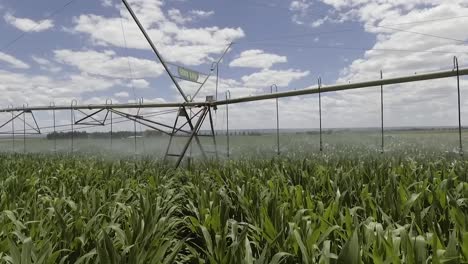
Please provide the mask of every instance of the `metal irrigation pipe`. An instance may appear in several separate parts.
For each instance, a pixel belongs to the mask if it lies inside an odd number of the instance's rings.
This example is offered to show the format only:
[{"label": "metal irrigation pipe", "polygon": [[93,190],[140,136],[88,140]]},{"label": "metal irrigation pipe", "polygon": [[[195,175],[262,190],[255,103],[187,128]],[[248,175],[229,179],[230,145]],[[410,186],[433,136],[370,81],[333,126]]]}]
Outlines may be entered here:
[{"label": "metal irrigation pipe", "polygon": [[[456,77],[457,73],[452,70],[448,71],[443,71],[424,74],[407,76],[387,79],[382,79],[370,81],[356,83],[333,85],[325,87],[321,87],[320,91],[321,93],[328,92],[357,89],[368,87],[377,87],[375,86],[405,83],[428,80]],[[293,90],[271,94],[265,94],[247,97],[243,97],[227,100],[223,100],[212,103],[218,105],[220,105],[249,102],[270,99],[288,97],[320,93],[318,88],[305,88],[307,89]],[[459,70],[459,76],[468,75],[468,68]]]},{"label": "metal irrigation pipe", "polygon": [[[135,103],[129,104],[113,104],[112,109],[158,108],[185,107],[219,106],[222,105],[256,101],[263,100],[313,94],[315,94],[319,92],[317,88],[305,88],[307,89],[295,90],[291,90],[283,92],[236,98],[210,102],[157,103],[153,103],[139,104]],[[320,93],[355,89],[378,86],[413,82],[420,81],[429,80],[468,75],[468,68],[456,70],[451,70],[399,77],[387,79],[382,79],[364,82],[333,85],[321,88]],[[90,105],[60,106],[51,107],[49,106],[43,106],[29,107],[25,110],[32,110],[36,111],[57,109],[58,110],[83,109],[98,109],[100,108],[109,109],[109,105],[101,104]],[[22,111],[22,108],[2,108],[0,112],[9,112]]]}]

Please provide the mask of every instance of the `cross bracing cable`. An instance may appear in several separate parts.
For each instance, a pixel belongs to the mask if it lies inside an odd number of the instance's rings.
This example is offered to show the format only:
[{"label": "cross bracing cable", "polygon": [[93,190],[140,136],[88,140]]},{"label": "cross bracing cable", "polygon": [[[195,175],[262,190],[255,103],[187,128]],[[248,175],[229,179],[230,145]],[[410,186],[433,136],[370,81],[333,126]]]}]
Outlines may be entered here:
[{"label": "cross bracing cable", "polygon": [[129,71],[130,85],[132,89],[135,102],[137,101],[137,97],[135,89],[133,82],[134,78],[133,72],[130,60],[126,36],[124,27],[123,22],[123,18],[121,13],[119,9],[120,21],[122,34],[123,40],[124,45],[127,58],[127,62]]},{"label": "cross bracing cable", "polygon": [[[145,117],[145,118],[150,117],[162,116],[162,115],[174,113],[178,111],[178,109],[172,109],[170,110],[156,111],[144,113],[139,114]],[[101,124],[97,124],[95,125],[81,125],[83,126],[76,125],[75,130],[78,129],[90,128],[97,127],[101,127],[109,125],[110,124],[99,125]],[[127,122],[131,122],[133,120],[130,120],[125,117],[115,117],[117,118],[113,118],[113,120],[120,120],[125,119],[122,121],[112,122],[115,124],[123,123]],[[40,130],[43,131],[42,130],[54,128],[54,126],[43,126],[44,127],[39,127]],[[66,124],[62,125],[56,125],[55,127],[57,128],[64,127],[68,127],[71,125],[69,124]],[[70,131],[72,130],[68,128],[66,129],[56,130],[56,132]],[[23,132],[23,130],[16,130],[13,132]],[[26,131],[30,131],[34,129],[32,129],[26,129]]]},{"label": "cross bracing cable", "polygon": [[45,23],[48,19],[53,17],[63,11],[76,0],[70,0],[58,8],[53,11],[41,21],[39,23],[23,32],[15,38],[8,42],[0,48],[0,51],[4,51],[9,48],[18,41],[25,37],[27,33],[33,31],[40,26]]},{"label": "cross bracing cable", "polygon": [[[299,34],[278,35],[264,38],[250,40],[240,41],[235,43],[256,43],[260,44],[266,41],[275,40],[283,40],[296,38],[309,37],[313,37],[326,34],[333,34],[346,32],[361,31],[363,28],[348,28],[346,29],[342,29],[327,31],[310,32]],[[365,26],[390,29],[390,30],[410,33],[424,35],[436,38],[444,39],[459,42],[467,42],[464,40],[456,39],[443,36],[439,36],[432,34],[425,33],[405,30],[406,29],[392,28],[391,27],[403,25],[413,24],[417,24],[430,23],[438,21],[448,20],[464,18],[468,18],[468,16],[459,16],[455,17],[449,17],[437,19],[416,21],[410,22],[390,24],[374,25],[363,24]]]},{"label": "cross bracing cable", "polygon": [[303,43],[265,43],[261,45],[275,47],[277,47],[301,48],[302,49],[324,49],[345,50],[368,51],[396,52],[409,53],[423,53],[446,54],[468,54],[468,52],[454,51],[449,51],[427,50],[406,49],[384,48],[377,48],[355,47],[333,46],[327,46],[307,45]]}]

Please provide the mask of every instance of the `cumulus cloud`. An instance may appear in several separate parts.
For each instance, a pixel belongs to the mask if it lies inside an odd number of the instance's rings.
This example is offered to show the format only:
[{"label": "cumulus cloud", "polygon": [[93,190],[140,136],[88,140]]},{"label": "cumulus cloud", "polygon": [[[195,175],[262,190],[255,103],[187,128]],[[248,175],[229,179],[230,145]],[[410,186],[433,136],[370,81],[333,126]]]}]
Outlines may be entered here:
[{"label": "cumulus cloud", "polygon": [[132,87],[140,89],[144,89],[149,87],[150,83],[147,81],[143,79],[134,79],[133,81],[132,79],[129,85],[131,87]]},{"label": "cumulus cloud", "polygon": [[[109,50],[101,52],[92,50],[82,51],[65,50],[55,50],[54,52],[56,61],[65,64],[73,66],[79,69],[80,71],[95,75],[116,78],[155,78],[161,75],[164,70],[160,64],[154,61],[132,57],[118,57],[115,52]],[[130,72],[129,63],[131,68]]]},{"label": "cumulus cloud", "polygon": [[304,71],[292,69],[284,70],[274,70],[266,69],[259,72],[244,76],[241,78],[244,83],[244,85],[248,86],[257,87],[268,87],[271,85],[276,84],[277,86],[288,87],[292,81],[298,80],[309,75],[310,71]]},{"label": "cumulus cloud", "polygon": [[287,63],[287,56],[282,56],[275,54],[270,53],[266,53],[262,50],[253,49],[255,50],[247,50],[242,52],[239,57],[230,62],[229,67],[238,67],[259,68],[263,68],[261,69],[269,68],[278,63]]},{"label": "cumulus cloud", "polygon": [[[385,78],[452,68],[452,55],[458,53],[460,62],[468,61],[468,51],[463,42],[427,36],[428,34],[467,41],[468,34],[457,20],[444,20],[428,23],[405,23],[431,20],[438,18],[463,16],[468,13],[466,1],[432,0],[403,1],[371,0],[320,0],[332,10],[314,21],[299,19],[311,26],[319,26],[332,21],[351,21],[362,25],[363,30],[376,37],[370,49],[342,69],[338,79],[328,82],[347,83],[380,78],[379,69],[383,70]],[[55,50],[53,58],[33,57],[33,61],[42,68],[60,65],[64,70],[71,67],[79,73],[54,75],[20,74],[13,71],[0,70],[0,92],[5,95],[0,101],[3,106],[10,102],[20,105],[24,102],[48,105],[51,98],[69,105],[71,98],[88,98],[103,104],[104,99],[95,95],[96,91],[127,99],[134,96],[124,96],[132,85],[136,88],[149,88],[151,83],[144,79],[159,77],[164,72],[159,64],[149,60],[133,57],[128,58],[110,50],[124,47],[119,17],[84,14],[73,19],[73,31],[88,37],[95,50],[75,50],[67,49]],[[167,60],[189,65],[208,63],[224,51],[226,43],[244,37],[244,30],[234,27],[194,27],[187,22],[176,22],[167,11],[163,10],[161,1],[134,0],[132,4],[144,25]],[[456,125],[456,83],[454,78],[441,80],[389,86],[384,87],[385,126],[446,125]],[[220,78],[218,91],[221,98],[228,89],[234,98],[269,92],[270,85],[277,84],[281,90],[285,87],[291,88],[311,73],[298,69],[270,69],[280,63],[287,63],[287,57],[259,50],[246,50],[229,64],[233,67],[248,67],[257,70],[238,78]],[[378,86],[357,90],[322,94],[323,127],[367,127],[380,125],[380,91]],[[318,127],[317,95],[280,99],[281,127]],[[232,124],[238,128],[265,128],[274,126],[274,121],[267,118],[274,107],[274,100],[229,106]],[[148,45],[127,13],[122,13],[128,47],[136,54],[148,49]],[[300,15],[303,10],[311,10],[311,1],[296,1],[290,7],[290,13]],[[196,100],[204,100],[205,95],[214,95],[216,86],[215,79],[211,78]],[[0,60],[12,67],[27,69],[26,62],[18,62],[0,53]],[[200,86],[183,81],[183,90],[192,95]],[[391,49],[449,52],[448,53],[390,52]],[[468,98],[462,93],[462,115],[468,115]],[[128,59],[134,69],[134,79],[129,79]],[[175,100],[169,97],[153,99],[159,102]],[[419,32],[423,34],[408,33],[404,31]],[[392,30],[387,27],[405,30]]]},{"label": "cumulus cloud", "polygon": [[[468,34],[452,20],[442,20],[429,23],[410,23],[391,27],[403,30],[388,30],[385,25],[395,24],[395,21],[410,22],[427,21],[439,17],[457,17],[468,13],[468,8],[460,5],[453,1],[430,1],[425,4],[434,5],[429,8],[412,9],[414,3],[398,2],[382,6],[387,12],[371,12],[379,7],[372,3],[363,6],[356,1],[349,1],[347,5],[339,1],[324,0],[326,2],[334,4],[335,8],[350,8],[356,15],[356,19],[363,23],[365,30],[376,35],[377,40],[372,49],[365,52],[362,58],[357,59],[342,71],[342,81],[365,79],[371,74],[375,74],[376,69],[383,69],[387,75],[402,75],[431,70],[445,69],[449,67],[454,54],[459,55],[461,61],[466,58],[467,46],[462,42],[429,36],[430,35],[453,38],[464,41],[468,39]],[[422,51],[428,52],[391,52],[392,49]],[[407,10],[403,9],[404,7],[412,10]],[[411,33],[417,32],[422,34]]]},{"label": "cumulus cloud", "polygon": [[112,5],[112,0],[101,0],[101,2],[102,6],[107,7],[111,7]]},{"label": "cumulus cloud", "polygon": [[206,18],[212,16],[214,13],[214,11],[193,10],[185,14],[181,14],[183,13],[178,9],[172,9],[168,10],[168,15],[171,20],[179,24],[185,24],[189,22],[195,21],[199,19]]},{"label": "cumulus cloud", "polygon": [[[205,63],[210,63],[216,55],[220,55],[224,50],[227,44],[233,41],[245,37],[244,31],[241,28],[229,27],[220,28],[215,26],[209,27],[191,27],[183,26],[171,20],[171,14],[167,17],[162,8],[162,1],[137,0],[132,2],[133,8],[149,34],[167,60],[188,65],[199,65]],[[150,48],[140,31],[128,13],[121,10],[122,17],[127,41],[126,46],[123,40],[120,17],[111,17],[89,14],[84,14],[79,16],[74,19],[74,26],[72,31],[88,35],[91,41],[94,45],[103,46],[126,47],[136,49],[148,49]],[[199,10],[195,10],[189,14],[193,16],[204,17],[209,16],[211,12],[204,12]],[[174,19],[181,12],[173,10],[171,13]]]},{"label": "cumulus cloud", "polygon": [[212,11],[196,10],[191,10],[190,13],[191,14],[198,17],[203,18],[210,17],[210,16],[214,15],[214,11],[210,10]]},{"label": "cumulus cloud", "polygon": [[116,97],[124,98],[128,98],[129,97],[129,93],[124,91],[116,93],[113,95]]},{"label": "cumulus cloud", "polygon": [[4,62],[6,63],[10,66],[17,69],[27,69],[31,67],[26,63],[12,56],[2,52],[0,52],[0,62]]},{"label": "cumulus cloud", "polygon": [[[468,14],[468,8],[459,1],[436,0],[426,1],[395,1],[323,0],[327,4],[346,15],[340,18],[350,21],[360,22],[363,26],[365,31],[376,36],[376,41],[373,46],[360,57],[341,70],[337,83],[344,83],[378,79],[380,75],[379,70],[383,70],[385,78],[410,75],[439,70],[452,70],[452,58],[454,54],[458,55],[460,62],[468,61],[468,49],[463,42],[428,36],[432,35],[468,41],[468,33],[452,20],[440,20],[431,22],[417,23],[419,21],[429,21],[435,18],[445,18],[462,16]],[[384,101],[386,114],[385,121],[385,126],[419,126],[423,125],[436,126],[452,126],[456,124],[456,118],[454,106],[456,102],[456,91],[454,79],[446,79],[395,85],[385,87]],[[337,123],[343,126],[350,124],[346,113],[354,113],[353,122],[355,126],[378,125],[379,110],[378,103],[380,99],[379,90],[371,88],[328,94],[329,100],[324,102],[324,107],[328,107],[343,114],[340,119],[334,118]],[[395,49],[400,50],[426,51],[428,52],[406,52],[390,51]],[[384,25],[395,25],[390,27],[401,30],[390,30]],[[467,110],[462,108],[462,113]]]},{"label": "cumulus cloud", "polygon": [[310,9],[312,5],[312,1],[308,0],[295,0],[290,2],[289,10],[293,13],[292,20],[293,22],[299,25],[301,25],[305,23],[304,21],[307,17]]},{"label": "cumulus cloud", "polygon": [[16,17],[10,13],[6,13],[4,16],[5,21],[9,24],[24,32],[39,32],[44,31],[50,29],[54,27],[54,25],[53,21],[49,19],[36,21],[28,18],[22,18]]},{"label": "cumulus cloud", "polygon": [[[233,97],[241,97],[256,94],[262,90],[258,87],[249,87],[245,86],[243,82],[238,80],[227,78],[220,78],[218,84],[218,94],[219,98],[224,98],[227,91],[231,92]],[[210,78],[202,88],[197,95],[194,101],[204,101],[207,96],[216,96],[216,78]],[[186,81],[181,81],[180,84],[185,93],[190,96],[194,95],[196,91],[200,88],[200,85],[198,84]],[[176,91],[175,85],[171,88]]]},{"label": "cumulus cloud", "polygon": [[61,71],[63,69],[55,63],[48,60],[47,59],[35,56],[32,56],[32,59],[38,64],[39,64],[40,69],[53,73],[56,73]]},{"label": "cumulus cloud", "polygon": [[106,91],[117,85],[121,85],[121,81],[116,79],[111,79],[91,76],[84,73],[80,74],[71,74],[65,77],[61,76],[55,76],[31,74],[17,73],[9,71],[0,70],[0,92],[4,95],[0,100],[1,105],[13,104],[17,106],[27,102],[30,105],[49,105],[50,101],[54,101],[58,104],[69,104],[73,98],[80,99],[82,95],[93,92]]}]

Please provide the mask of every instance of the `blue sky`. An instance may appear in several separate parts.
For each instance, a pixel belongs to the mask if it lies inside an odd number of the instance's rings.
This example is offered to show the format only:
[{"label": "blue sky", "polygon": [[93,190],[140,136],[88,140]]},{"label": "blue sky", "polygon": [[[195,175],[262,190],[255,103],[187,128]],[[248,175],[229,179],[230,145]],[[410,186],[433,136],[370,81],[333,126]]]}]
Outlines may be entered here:
[{"label": "blue sky", "polygon": [[[233,97],[266,93],[274,83],[282,90],[300,89],[316,85],[319,75],[325,84],[341,83],[378,78],[381,68],[387,77],[404,75],[451,68],[452,56],[457,55],[461,65],[465,65],[468,33],[463,28],[468,22],[468,0],[417,0],[413,1],[357,0],[255,0],[223,1],[207,0],[199,1],[177,0],[129,0],[166,60],[203,72],[209,72],[212,61],[217,59],[230,41],[235,43],[221,64],[220,97],[229,89]],[[67,104],[74,98],[81,103],[104,103],[108,97],[115,102],[130,102],[136,98],[144,97],[146,101],[170,102],[182,100],[119,0],[77,0],[50,18],[51,12],[63,6],[66,1],[0,0],[0,49],[0,89],[4,95],[0,100],[0,105],[48,105],[52,100],[58,104]],[[456,123],[452,107],[456,99],[454,86],[446,81],[437,81],[428,83],[392,86],[386,95],[386,123],[390,126],[425,125],[452,125]],[[365,90],[325,94],[324,99],[325,127],[375,126],[379,124],[379,94],[377,88]],[[281,99],[283,127],[317,127],[317,96]],[[273,102],[233,106],[232,114],[237,128],[265,128],[272,127],[270,114]],[[214,93],[214,78],[211,78],[198,99]],[[192,83],[180,82],[186,94],[192,94],[197,89]],[[4,46],[22,34],[25,35],[9,47]],[[43,113],[42,118],[47,122],[50,117]],[[219,119],[223,118],[223,110],[219,109]],[[410,49],[419,52],[402,52]]]}]

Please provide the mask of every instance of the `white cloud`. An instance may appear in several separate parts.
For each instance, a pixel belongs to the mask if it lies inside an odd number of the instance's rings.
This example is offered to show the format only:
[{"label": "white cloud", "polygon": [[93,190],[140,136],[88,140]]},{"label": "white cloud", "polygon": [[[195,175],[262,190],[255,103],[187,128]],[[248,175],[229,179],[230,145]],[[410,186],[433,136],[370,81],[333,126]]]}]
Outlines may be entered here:
[{"label": "white cloud", "polygon": [[[195,28],[184,26],[174,22],[166,16],[161,8],[162,2],[157,0],[153,1],[140,0],[132,1],[132,6],[148,33],[154,41],[166,60],[181,63],[187,65],[198,65],[206,63],[210,63],[223,52],[228,43],[232,42],[245,36],[244,31],[240,28],[229,27],[221,28],[215,26]],[[125,47],[123,40],[120,17],[107,17],[89,14],[89,15],[84,14],[74,18],[74,27],[72,31],[88,35],[93,45],[104,46]],[[127,47],[133,49],[144,49],[148,50],[150,48],[140,31],[132,19],[127,13],[122,11],[123,21],[127,43]],[[208,16],[209,12],[203,13],[199,10],[195,10],[190,14],[193,16]]]},{"label": "white cloud", "polygon": [[101,2],[102,6],[107,7],[111,7],[112,5],[112,0],[101,0]]},{"label": "white cloud", "polygon": [[289,10],[293,13],[292,20],[296,24],[300,25],[304,24],[304,18],[305,20],[308,16],[309,11],[312,5],[312,1],[308,0],[295,0],[290,2]]},{"label": "white cloud", "polygon": [[167,103],[167,101],[163,98],[161,98],[157,97],[159,98],[155,98],[145,99],[144,102],[147,103]]},{"label": "white cloud", "polygon": [[0,70],[0,92],[3,96],[0,100],[0,105],[14,104],[16,106],[26,103],[30,105],[49,105],[50,101],[54,101],[58,104],[69,104],[73,98],[80,99],[82,95],[93,92],[103,92],[108,90],[116,85],[121,85],[121,81],[87,75],[88,74],[71,74],[66,77],[60,76],[37,75],[16,73],[8,71]]},{"label": "white cloud", "polygon": [[[322,0],[344,15],[338,19],[357,21],[362,23],[365,30],[376,36],[375,44],[359,58],[351,61],[349,65],[342,70],[337,83],[344,83],[380,79],[379,70],[383,70],[385,78],[404,76],[438,70],[452,70],[452,56],[457,54],[461,63],[468,60],[468,49],[464,43],[411,33],[391,30],[376,26],[407,22],[432,20],[438,18],[462,16],[468,14],[468,7],[461,5],[461,1],[436,0],[432,1],[400,1]],[[387,86],[384,87],[385,126],[452,126],[456,124],[456,84],[454,79],[446,79]],[[380,97],[379,89],[370,88],[326,94],[323,104],[327,111],[333,113],[336,117],[328,117],[328,126],[378,126],[380,111],[379,107]],[[392,27],[411,31],[463,40],[468,40],[468,33],[452,20],[442,20],[434,22],[406,24]],[[388,49],[412,50],[421,51],[445,51],[448,53],[397,52],[384,51]],[[468,110],[463,107],[468,101],[462,97],[462,114]]]},{"label": "white cloud", "polygon": [[7,63],[9,65],[14,68],[21,69],[27,69],[31,67],[26,63],[12,56],[2,52],[0,52],[0,62],[2,61]]},{"label": "white cloud", "polygon": [[[43,69],[55,66],[60,62],[62,67],[60,75],[19,74],[5,69],[0,70],[0,92],[4,95],[0,100],[1,106],[11,102],[20,105],[25,102],[36,105],[48,105],[51,100],[68,104],[73,97],[88,102],[104,103],[104,96],[96,96],[96,91],[127,99],[132,98],[130,87],[149,88],[151,83],[144,79],[157,77],[164,73],[160,65],[152,60],[130,57],[135,79],[130,79],[127,58],[109,49],[124,47],[119,17],[107,17],[88,14],[76,17],[74,27],[75,33],[85,34],[97,48],[93,50],[76,51],[65,49],[55,51],[53,58],[34,56],[31,60]],[[376,42],[370,46],[374,49],[402,49],[458,52],[461,65],[468,60],[468,48],[462,43],[376,27],[400,23],[466,15],[468,11],[467,6],[462,1],[434,0],[423,1],[351,0],[321,0],[335,10],[315,20],[317,26],[333,21],[351,21],[361,23],[366,32],[375,36]],[[161,1],[134,0],[132,4],[148,31],[167,60],[190,65],[197,65],[210,62],[225,49],[225,43],[244,37],[244,30],[233,27],[194,27],[189,24],[175,23],[167,12],[163,12]],[[454,78],[441,80],[389,86],[384,87],[385,126],[444,125],[456,125],[456,83]],[[344,67],[336,83],[354,82],[380,78],[379,69],[384,70],[384,77],[392,77],[443,69],[452,69],[452,54],[387,52],[370,49]],[[226,91],[230,90],[233,98],[269,92],[270,85],[277,84],[280,90],[293,88],[295,80],[301,80],[311,73],[299,69],[271,70],[275,64],[287,62],[286,57],[257,50],[249,50],[243,52],[231,62],[231,66],[250,67],[258,70],[239,79],[220,79],[219,96],[223,98]],[[323,118],[324,127],[378,126],[380,121],[379,87],[322,94]],[[280,116],[281,127],[318,127],[317,95],[306,96],[280,99]],[[248,128],[274,127],[274,118],[269,119],[274,108],[274,100],[230,106],[230,117],[232,126]],[[468,34],[456,19],[431,23],[407,24],[393,27],[411,31],[437,35],[464,40],[468,40]],[[123,13],[128,46],[132,49],[147,50],[148,45],[128,15]],[[204,96],[215,94],[215,79],[211,78],[199,95],[198,100],[204,100]],[[13,67],[27,69],[26,62],[18,62],[0,53],[0,60]],[[199,86],[183,82],[183,90],[192,95]],[[301,10],[311,10],[310,6],[295,5],[291,10],[292,14],[300,14]],[[462,96],[462,115],[468,115],[468,97]],[[181,101],[177,98],[149,98],[146,102]],[[68,75],[65,71],[70,65],[82,73]],[[314,21],[298,17],[309,26],[313,26]],[[309,1],[296,1],[300,3],[312,3]]]},{"label": "white cloud", "polygon": [[241,78],[245,86],[252,87],[268,87],[271,85],[275,84],[280,87],[285,87],[289,86],[292,81],[298,80],[304,77],[309,75],[310,71],[303,71],[291,69],[285,70],[274,70],[266,69],[259,72],[254,73],[250,75],[244,76]]},{"label": "white cloud", "polygon": [[148,88],[150,84],[149,82],[143,79],[133,79],[135,80],[131,80],[131,82],[130,86],[135,88],[142,89]]},{"label": "white cloud", "polygon": [[311,3],[309,1],[305,0],[295,0],[290,3],[290,10],[293,11],[303,11],[307,9],[311,6]]},{"label": "white cloud", "polygon": [[182,14],[182,12],[178,9],[171,9],[169,10],[168,11],[168,15],[170,19],[178,24],[185,24],[189,22],[195,21],[199,19],[206,18],[212,16],[214,13],[214,11],[193,10],[192,10],[186,14]]},{"label": "white cloud", "polygon": [[[224,98],[227,91],[231,91],[231,98],[250,96],[267,92],[270,92],[270,86],[276,84],[279,88],[280,91],[282,87],[288,87],[292,82],[303,78],[309,75],[308,71],[303,71],[291,69],[285,70],[277,70],[263,69],[263,70],[244,76],[240,80],[220,78],[218,85],[218,93],[219,99]],[[216,79],[210,77],[197,96],[195,101],[204,101],[206,96],[214,96],[216,93]],[[181,81],[180,84],[181,87],[187,95],[194,95],[201,85],[185,81]],[[175,85],[171,89],[176,90]]]},{"label": "white cloud", "polygon": [[[247,87],[240,81],[234,79],[230,79],[220,78],[218,85],[218,94],[219,98],[224,98],[225,94],[228,90],[232,93],[232,97],[239,97],[252,95],[262,91],[262,89],[258,87]],[[204,101],[207,96],[216,96],[216,78],[210,78],[196,96],[195,101]],[[184,92],[188,95],[193,96],[200,87],[200,85],[192,82],[182,81],[180,84]],[[171,87],[174,91],[176,90],[175,86]]]},{"label": "white cloud", "polygon": [[[143,100],[143,103],[167,103],[167,101],[163,98],[148,98]],[[133,103],[138,102],[136,103],[140,102],[137,100],[136,102],[134,99],[130,99],[129,98],[128,103]]]},{"label": "white cloud", "polygon": [[40,67],[40,69],[54,73],[60,72],[62,69],[61,67],[54,63],[44,58],[39,57],[35,56],[32,56],[32,58]]},{"label": "white cloud", "polygon": [[[91,50],[85,51],[59,50],[54,50],[55,58],[58,62],[70,65],[78,68],[80,71],[95,75],[117,78],[155,78],[161,75],[164,70],[160,64],[154,61],[132,57],[119,57],[113,51],[109,51],[100,52]],[[131,71],[130,73],[129,62],[131,67]]]},{"label": "white cloud", "polygon": [[170,18],[170,19],[179,24],[184,24],[188,22],[192,21],[192,19],[191,17],[182,15],[181,11],[177,9],[170,9],[169,11],[168,9],[168,14]]},{"label": "white cloud", "polygon": [[124,91],[116,93],[113,95],[116,97],[124,98],[128,98],[129,97],[129,93]]},{"label": "white cloud", "polygon": [[241,53],[239,57],[230,62],[229,67],[240,67],[259,68],[263,68],[263,69],[272,67],[275,63],[287,63],[287,57],[274,54],[270,53],[266,53],[262,50],[246,50]]},{"label": "white cloud", "polygon": [[35,21],[31,19],[27,18],[19,18],[14,16],[10,13],[6,13],[4,16],[5,21],[11,25],[22,31],[27,32],[39,32],[44,31],[50,29],[54,27],[54,25],[53,21],[48,19],[44,20]]},{"label": "white cloud", "polygon": [[210,10],[212,11],[196,10],[191,10],[190,12],[191,14],[201,18],[211,17],[210,16],[214,15],[214,11]]},{"label": "white cloud", "polygon": [[[387,76],[407,75],[416,72],[420,73],[424,71],[446,69],[451,66],[452,56],[455,54],[459,55],[460,62],[467,58],[466,53],[468,49],[465,44],[454,41],[400,31],[390,31],[385,28],[375,27],[371,25],[381,25],[390,24],[394,21],[419,21],[430,20],[436,17],[455,17],[468,13],[468,8],[460,6],[453,2],[440,0],[438,5],[429,8],[413,9],[407,12],[402,12],[401,6],[409,8],[413,6],[412,4],[404,4],[399,2],[385,7],[389,12],[370,12],[378,7],[371,4],[356,8],[357,19],[365,25],[365,30],[376,35],[377,40],[372,49],[366,52],[363,57],[352,62],[342,73],[341,81],[349,80],[354,81],[366,79],[377,71],[383,69]],[[448,36],[455,39],[468,40],[468,34],[452,20],[443,20],[432,23],[417,23],[404,25],[404,30],[439,36]],[[428,53],[416,52],[397,52],[383,51],[393,49],[423,51],[429,51]],[[338,2],[336,7],[345,8],[344,3]],[[445,51],[448,53],[431,53],[431,51]],[[351,7],[356,5],[355,1],[349,1]],[[454,52],[463,52],[460,55]]]},{"label": "white cloud", "polygon": [[328,19],[328,16],[323,17],[325,18],[321,18],[316,20],[311,23],[311,26],[315,28],[315,27],[319,27],[325,23]]}]

